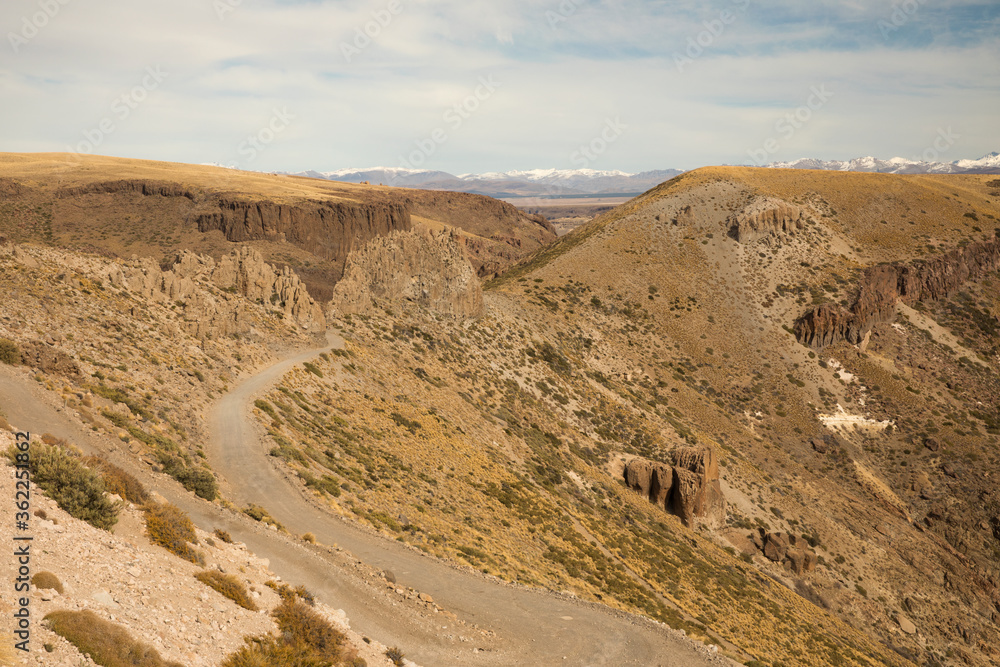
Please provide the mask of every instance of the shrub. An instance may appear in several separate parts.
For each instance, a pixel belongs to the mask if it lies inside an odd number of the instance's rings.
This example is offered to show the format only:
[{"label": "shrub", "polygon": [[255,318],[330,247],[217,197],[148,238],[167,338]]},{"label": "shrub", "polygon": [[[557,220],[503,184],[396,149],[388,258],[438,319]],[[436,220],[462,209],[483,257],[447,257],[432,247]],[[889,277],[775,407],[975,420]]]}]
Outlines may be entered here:
[{"label": "shrub", "polygon": [[0,362],[10,365],[16,365],[20,363],[21,355],[20,350],[16,343],[6,338],[0,338]]},{"label": "shrub", "polygon": [[307,532],[302,535],[302,540],[311,544],[315,544],[316,540],[315,536],[312,532]]},{"label": "shrub", "polygon": [[292,597],[288,597],[272,612],[282,633],[280,637],[266,636],[245,638],[246,645],[223,661],[221,667],[267,667],[274,665],[294,667],[326,667],[332,664],[359,665],[353,652],[347,645],[345,635],[331,625],[317,613]]},{"label": "shrub", "polygon": [[267,510],[260,506],[255,504],[251,504],[243,509],[243,513],[257,521],[272,525],[283,531],[284,527],[280,523],[271,516]]},{"label": "shrub", "polygon": [[272,613],[283,634],[294,642],[301,642],[311,647],[321,659],[336,663],[341,660],[343,651],[346,646],[346,636],[334,627],[308,605],[293,599],[285,599]]},{"label": "shrub", "polygon": [[322,378],[323,374],[318,367],[314,364],[310,362],[305,362],[304,365],[305,369],[311,373],[312,373],[318,377]]},{"label": "shrub", "polygon": [[244,586],[236,577],[230,574],[224,574],[216,570],[207,570],[198,573],[194,576],[201,582],[215,590],[225,597],[233,601],[240,606],[251,611],[257,611],[257,607]]},{"label": "shrub", "polygon": [[183,667],[178,663],[164,661],[152,646],[137,641],[123,628],[99,617],[90,610],[84,611],[54,611],[45,616],[53,632],[63,637],[72,644],[83,654],[89,655],[93,662],[104,667]]},{"label": "shrub", "polygon": [[129,473],[99,456],[88,456],[83,461],[86,465],[95,470],[101,475],[107,491],[117,495],[133,503],[141,505],[149,501],[150,496],[148,492],[139,480]]},{"label": "shrub", "polygon": [[228,544],[232,544],[233,540],[229,532],[221,529],[217,527],[214,531],[214,535],[223,542]]},{"label": "shrub", "polygon": [[[31,451],[30,466],[33,481],[40,488],[65,511],[75,518],[83,520],[98,528],[108,530],[116,524],[121,505],[106,497],[104,482],[97,473],[84,466],[79,458],[61,446],[41,443],[33,446]],[[7,453],[8,458],[14,461],[17,451],[13,446]]]},{"label": "shrub", "polygon": [[182,484],[184,488],[207,500],[212,501],[218,497],[218,488],[213,473],[203,468],[188,467],[182,458],[162,453],[158,455],[164,472],[172,477]]},{"label": "shrub", "polygon": [[204,565],[204,556],[191,545],[198,543],[193,524],[188,515],[179,508],[169,503],[147,505],[144,509],[146,516],[146,528],[151,541],[187,560],[200,565]]},{"label": "shrub", "polygon": [[60,594],[63,594],[64,590],[60,581],[55,574],[47,571],[41,571],[32,576],[31,583],[38,589],[45,589],[54,590]]},{"label": "shrub", "polygon": [[402,650],[397,647],[391,647],[385,650],[386,657],[396,666],[403,666],[405,656]]}]

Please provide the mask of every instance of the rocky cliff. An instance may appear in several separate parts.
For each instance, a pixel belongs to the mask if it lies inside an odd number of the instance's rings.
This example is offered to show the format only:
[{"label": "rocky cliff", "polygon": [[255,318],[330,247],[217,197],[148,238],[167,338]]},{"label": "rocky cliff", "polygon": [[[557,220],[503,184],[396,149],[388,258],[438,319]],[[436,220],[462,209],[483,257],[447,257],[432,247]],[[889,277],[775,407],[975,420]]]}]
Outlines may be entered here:
[{"label": "rocky cliff", "polygon": [[[186,332],[201,338],[210,338],[246,331],[250,325],[246,304],[240,300],[226,298],[225,292],[242,295],[265,306],[269,303],[287,321],[307,330],[320,331],[325,330],[325,318],[321,308],[309,295],[304,285],[289,268],[278,269],[264,262],[259,252],[243,245],[217,262],[210,257],[184,251],[178,254],[168,268],[164,269],[152,259],[135,260],[124,265],[111,265],[107,270],[107,279],[113,287],[122,287],[155,301],[173,301],[183,309]],[[222,290],[224,294],[214,294],[198,287],[197,282],[209,282]]]},{"label": "rocky cliff", "polygon": [[770,197],[759,197],[732,216],[730,220],[731,225],[729,235],[741,243],[752,243],[768,236],[774,236],[784,233],[793,234],[804,226],[804,216],[801,209],[783,200]]},{"label": "rocky cliff", "polygon": [[450,232],[434,233],[396,232],[391,235],[373,240],[364,249],[352,253],[348,258],[343,279],[335,286],[332,306],[341,313],[362,313],[376,303],[412,303],[439,313],[459,317],[476,317],[482,312],[483,301],[480,283],[457,235]]},{"label": "rocky cliff", "polygon": [[624,475],[626,484],[669,512],[678,516],[686,526],[691,527],[697,521],[713,526],[721,525],[725,520],[726,506],[719,479],[718,457],[711,448],[679,447],[671,453],[672,465],[639,458],[632,459],[625,466]]},{"label": "rocky cliff", "polygon": [[894,317],[897,300],[907,304],[946,297],[968,281],[980,279],[1000,267],[1000,230],[993,239],[969,244],[933,259],[903,264],[884,264],[870,267],[863,272],[857,300],[849,310],[835,304],[824,304],[806,313],[795,322],[795,333],[800,343],[818,348],[844,340],[859,345],[875,324],[891,321]]},{"label": "rocky cliff", "polygon": [[70,198],[88,194],[111,194],[115,193],[130,194],[136,194],[144,196],[183,197],[193,201],[196,197],[193,192],[177,183],[162,181],[135,179],[123,179],[119,180],[98,182],[81,186],[61,189],[55,194],[60,198]]},{"label": "rocky cliff", "polygon": [[220,230],[229,241],[240,242],[255,240],[287,241],[327,260],[344,261],[351,250],[362,246],[371,239],[398,230],[409,230],[411,226],[410,213],[404,205],[397,203],[358,203],[313,201],[300,204],[284,204],[266,200],[249,200],[219,196],[212,211],[200,214],[196,220],[200,232]]}]

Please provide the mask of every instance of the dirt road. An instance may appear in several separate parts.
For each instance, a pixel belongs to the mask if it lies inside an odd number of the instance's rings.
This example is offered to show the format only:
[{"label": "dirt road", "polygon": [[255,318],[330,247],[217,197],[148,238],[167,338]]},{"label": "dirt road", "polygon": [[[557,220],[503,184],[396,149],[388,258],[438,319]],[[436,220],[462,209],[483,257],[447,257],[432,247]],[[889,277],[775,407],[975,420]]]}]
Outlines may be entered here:
[{"label": "dirt road", "polygon": [[[317,350],[288,358],[241,382],[215,405],[208,416],[212,442],[205,444],[212,466],[222,476],[231,500],[242,506],[251,502],[264,506],[295,535],[312,531],[320,545],[312,546],[258,525],[241,515],[195,497],[165,476],[151,474],[116,444],[83,428],[71,412],[59,406],[22,370],[0,367],[0,407],[13,425],[39,433],[48,432],[76,443],[83,449],[104,453],[113,461],[138,475],[147,485],[187,511],[202,529],[225,528],[260,556],[270,559],[270,568],[288,582],[305,585],[326,603],[345,610],[353,628],[386,644],[401,646],[409,658],[423,665],[591,665],[691,666],[733,664],[702,647],[645,618],[619,613],[605,607],[546,592],[514,586],[459,569],[354,526],[320,510],[274,467],[249,413],[253,400],[295,365],[318,355]],[[398,583],[431,595],[441,607],[456,614],[467,625],[457,624],[440,614],[417,613],[386,590],[385,582],[358,574],[349,555],[321,545],[338,545],[366,563],[394,573]],[[330,336],[332,345],[343,344],[336,336]]]}]

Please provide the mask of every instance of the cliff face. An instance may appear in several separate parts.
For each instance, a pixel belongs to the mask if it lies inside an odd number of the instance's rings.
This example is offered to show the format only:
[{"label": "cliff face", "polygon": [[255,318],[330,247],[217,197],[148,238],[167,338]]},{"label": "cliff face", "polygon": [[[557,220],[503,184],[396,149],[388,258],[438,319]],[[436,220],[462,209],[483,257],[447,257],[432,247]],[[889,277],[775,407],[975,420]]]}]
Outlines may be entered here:
[{"label": "cliff face", "polygon": [[870,267],[863,273],[858,298],[849,311],[835,304],[824,304],[804,314],[795,322],[795,333],[800,343],[817,348],[845,340],[853,344],[859,344],[875,325],[893,320],[897,301],[909,304],[946,297],[968,281],[981,279],[988,273],[1000,268],[1000,231],[994,239],[969,244],[963,248],[953,250],[935,259],[904,264],[886,264]]},{"label": "cliff face", "polygon": [[351,250],[362,246],[373,238],[399,230],[409,230],[411,226],[410,214],[406,207],[397,203],[310,202],[298,205],[282,204],[271,201],[254,201],[224,197],[219,197],[215,210],[198,215],[196,221],[200,232],[220,230],[229,241],[240,242],[255,240],[285,241],[307,250],[326,260],[345,261]]},{"label": "cliff face", "polygon": [[767,197],[760,197],[732,216],[729,235],[741,243],[752,243],[768,236],[774,236],[784,233],[794,233],[803,228],[804,218],[801,209],[783,200]]},{"label": "cliff face", "polygon": [[726,514],[726,506],[719,479],[718,458],[711,448],[680,447],[671,453],[673,465],[637,458],[633,459],[625,466],[624,475],[627,486],[647,497],[651,502],[678,516],[686,526],[691,527],[697,520],[716,527],[724,522]]},{"label": "cliff face", "polygon": [[121,180],[100,182],[72,188],[63,188],[56,193],[59,198],[66,198],[89,194],[112,194],[116,193],[129,194],[137,194],[146,196],[183,197],[193,201],[195,197],[194,193],[179,184],[170,182],[135,179],[125,179]]},{"label": "cliff face", "polygon": [[483,302],[480,283],[456,235],[448,232],[434,234],[410,232],[395,232],[389,236],[375,239],[363,249],[349,255],[343,279],[335,286],[332,306],[342,313],[358,313],[372,307],[374,303],[387,302],[400,304],[413,303],[443,314],[459,317],[476,317],[482,312]]}]

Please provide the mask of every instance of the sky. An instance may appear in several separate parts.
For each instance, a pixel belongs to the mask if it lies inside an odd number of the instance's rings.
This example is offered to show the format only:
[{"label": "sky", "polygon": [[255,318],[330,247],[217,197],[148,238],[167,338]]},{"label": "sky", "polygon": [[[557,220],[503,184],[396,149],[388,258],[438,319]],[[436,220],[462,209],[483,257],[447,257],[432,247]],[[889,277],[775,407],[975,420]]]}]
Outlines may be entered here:
[{"label": "sky", "polygon": [[643,0],[170,0],[4,0],[0,8],[0,152],[65,151],[193,163],[215,163],[262,171],[317,171],[376,166],[438,169],[455,174],[542,168],[639,171],[723,164],[756,164],[800,158],[845,159],[868,155],[949,161],[1000,151],[1000,3],[996,0],[773,0]]}]

